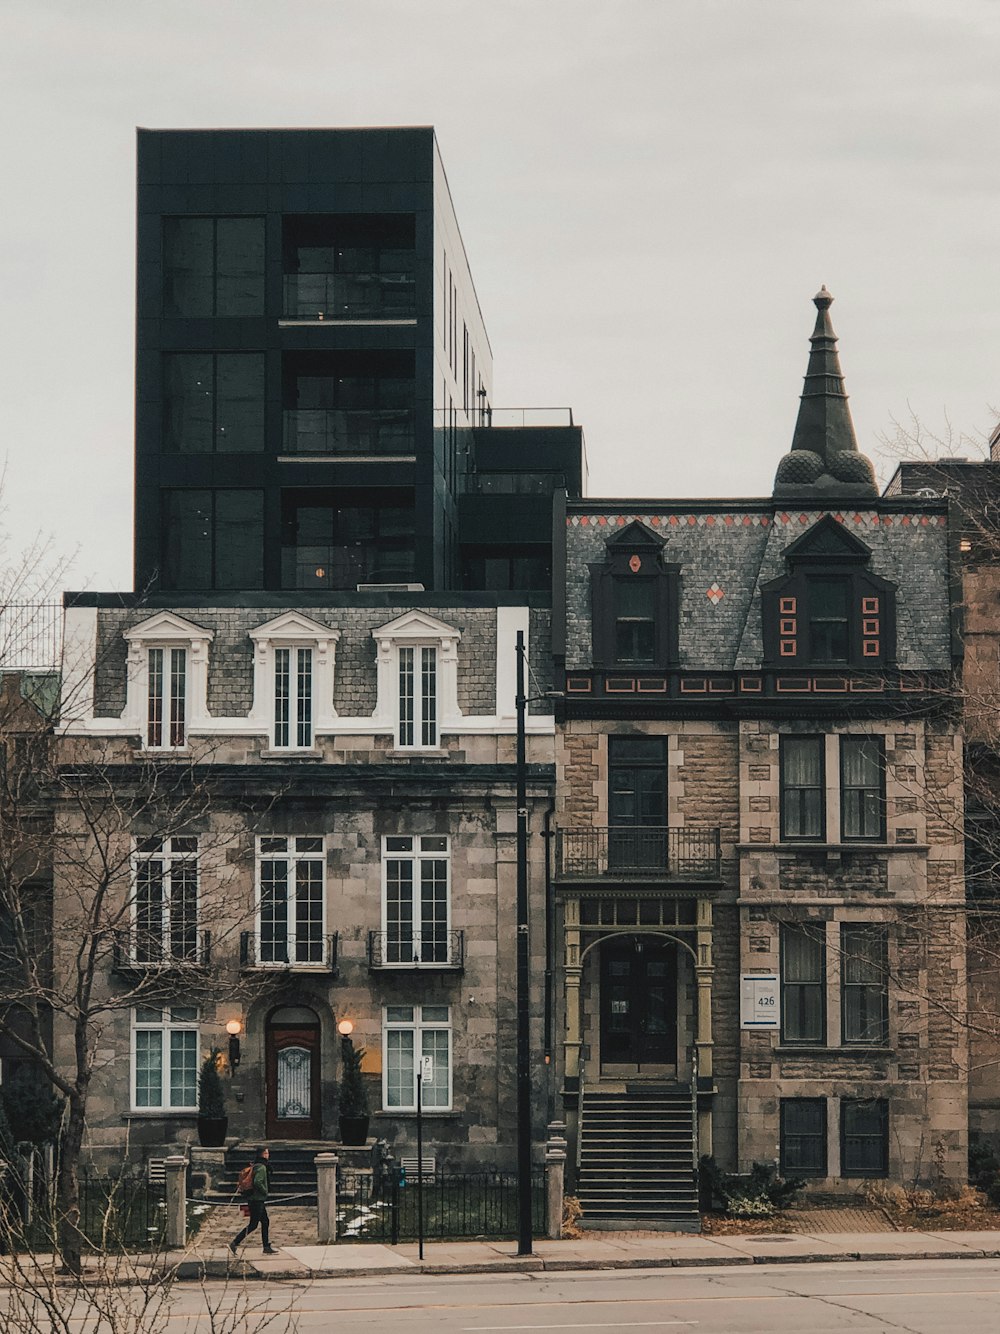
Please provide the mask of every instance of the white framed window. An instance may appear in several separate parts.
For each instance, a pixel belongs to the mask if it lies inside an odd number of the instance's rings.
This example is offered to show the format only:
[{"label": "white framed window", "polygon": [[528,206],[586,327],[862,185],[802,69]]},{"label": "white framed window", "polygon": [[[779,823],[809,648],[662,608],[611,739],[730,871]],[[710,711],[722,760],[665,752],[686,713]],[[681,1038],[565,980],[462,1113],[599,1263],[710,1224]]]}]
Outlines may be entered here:
[{"label": "white framed window", "polygon": [[147,649],[147,711],[146,744],[148,749],[170,749],[183,748],[186,743],[187,714],[187,666],[188,650],[184,648],[156,646]]},{"label": "white framed window", "polygon": [[199,962],[198,910],[199,904],[198,836],[175,836],[170,838],[136,838],[132,862],[133,879],[131,957],[136,964],[167,964],[173,962]]},{"label": "white framed window", "polygon": [[254,703],[250,716],[252,722],[267,734],[270,747],[279,752],[314,751],[317,733],[334,731],[336,716],[333,703],[335,655],[339,632],[295,612],[288,612],[249,632],[255,648]]},{"label": "white framed window", "polygon": [[371,633],[377,644],[377,681],[378,699],[374,719],[377,725],[393,732],[397,746],[402,750],[439,749],[443,730],[456,730],[463,718],[458,706],[457,684],[459,632],[421,611],[411,611]]},{"label": "white framed window", "polygon": [[324,963],[325,935],[325,839],[321,836],[282,837],[266,836],[257,839],[257,881],[258,893],[257,962],[262,965],[320,965]]},{"label": "white framed window", "polygon": [[449,963],[450,919],[450,839],[443,835],[387,836],[383,839],[383,927],[385,934],[384,960],[386,964]]},{"label": "white framed window", "polygon": [[131,1080],[133,1110],[196,1111],[199,1056],[198,1007],[173,1006],[167,1008],[137,1007],[132,1011]]},{"label": "white framed window", "polygon": [[384,1044],[383,1105],[385,1109],[416,1110],[418,1061],[426,1056],[431,1058],[431,1077],[422,1079],[421,1102],[425,1110],[449,1110],[452,1105],[452,1036],[450,1007],[446,1005],[387,1006],[384,1011]]},{"label": "white framed window", "polygon": [[272,740],[274,748],[310,749],[313,742],[313,649],[299,646],[275,648],[274,653],[274,722]]},{"label": "white framed window", "polygon": [[124,637],[128,645],[128,667],[125,708],[121,720],[141,735],[145,749],[161,751],[185,749],[193,729],[205,729],[208,720],[207,705],[208,651],[214,633],[169,612],[161,612],[125,632]]},{"label": "white framed window", "polygon": [[407,645],[398,649],[398,723],[397,742],[400,747],[433,748],[438,747],[438,694],[437,647],[425,645],[416,646]]}]

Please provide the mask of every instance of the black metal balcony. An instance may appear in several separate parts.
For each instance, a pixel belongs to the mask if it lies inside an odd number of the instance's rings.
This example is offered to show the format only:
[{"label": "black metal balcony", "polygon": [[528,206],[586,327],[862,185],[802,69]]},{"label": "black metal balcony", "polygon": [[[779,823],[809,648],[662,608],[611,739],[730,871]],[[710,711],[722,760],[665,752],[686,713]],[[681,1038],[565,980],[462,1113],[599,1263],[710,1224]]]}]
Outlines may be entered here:
[{"label": "black metal balcony", "polygon": [[410,932],[371,931],[368,937],[368,961],[370,969],[461,972],[464,968],[464,931],[435,932],[431,935],[422,935]]},{"label": "black metal balcony", "polygon": [[414,273],[403,271],[347,273],[296,273],[284,275],[284,313],[286,317],[301,319],[356,320],[370,319],[387,320],[412,319],[416,313]]},{"label": "black metal balcony", "polygon": [[293,940],[275,938],[262,942],[255,932],[245,931],[240,934],[240,969],[281,970],[306,970],[336,974],[338,965],[338,933]]},{"label": "black metal balcony", "polygon": [[133,980],[155,973],[181,973],[195,969],[204,971],[211,966],[211,951],[212,939],[210,931],[185,933],[183,938],[164,937],[123,929],[114,935],[112,945],[112,972],[120,977]]},{"label": "black metal balcony", "polygon": [[409,407],[342,409],[308,408],[286,409],[283,415],[283,448],[286,454],[309,456],[319,455],[378,457],[412,454],[415,450],[413,412]]},{"label": "black metal balcony", "polygon": [[718,829],[698,830],[628,826],[557,830],[556,847],[556,879],[569,881],[647,880],[661,882],[696,882],[719,880],[721,860],[720,833]]}]

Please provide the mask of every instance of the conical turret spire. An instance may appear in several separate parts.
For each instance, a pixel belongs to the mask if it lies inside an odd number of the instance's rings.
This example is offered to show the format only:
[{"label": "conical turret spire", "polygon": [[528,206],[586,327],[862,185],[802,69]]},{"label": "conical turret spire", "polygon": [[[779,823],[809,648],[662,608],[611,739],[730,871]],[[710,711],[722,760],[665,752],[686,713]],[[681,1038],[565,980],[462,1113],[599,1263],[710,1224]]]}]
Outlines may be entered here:
[{"label": "conical turret spire", "polygon": [[777,497],[814,497],[823,493],[872,496],[878,495],[871,461],[858,450],[829,310],[833,298],[824,285],[814,299],[818,314],[810,340],[811,348],[791,449],[779,462],[773,494]]}]

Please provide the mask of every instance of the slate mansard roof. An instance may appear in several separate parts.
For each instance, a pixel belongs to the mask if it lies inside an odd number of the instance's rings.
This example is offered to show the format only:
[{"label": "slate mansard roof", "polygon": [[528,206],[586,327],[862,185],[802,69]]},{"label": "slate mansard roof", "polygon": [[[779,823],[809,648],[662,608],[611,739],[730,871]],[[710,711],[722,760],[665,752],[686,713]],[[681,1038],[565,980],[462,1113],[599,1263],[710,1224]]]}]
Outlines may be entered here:
[{"label": "slate mansard roof", "polygon": [[771,500],[592,500],[568,504],[566,522],[566,669],[585,670],[592,662],[590,565],[604,562],[608,537],[636,519],[664,538],[663,561],[680,566],[679,665],[682,670],[709,671],[756,670],[762,667],[761,586],[787,573],[784,551],[829,514],[871,549],[869,571],[897,586],[897,665],[903,670],[946,671],[952,666],[952,622],[948,514],[947,502],[912,498],[892,501],[881,500],[855,509],[849,502],[825,508],[790,506]]}]

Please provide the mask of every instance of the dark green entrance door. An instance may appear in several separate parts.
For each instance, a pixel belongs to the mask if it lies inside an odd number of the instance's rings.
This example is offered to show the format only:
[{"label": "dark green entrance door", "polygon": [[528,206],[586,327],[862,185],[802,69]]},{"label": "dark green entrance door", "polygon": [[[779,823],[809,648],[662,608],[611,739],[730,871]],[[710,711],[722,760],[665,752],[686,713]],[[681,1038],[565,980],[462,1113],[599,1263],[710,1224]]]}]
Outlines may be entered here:
[{"label": "dark green entrance door", "polygon": [[676,1064],[676,952],[671,944],[651,936],[613,938],[601,945],[601,1025],[600,1050],[601,1066],[628,1066],[640,1071],[645,1067]]}]

